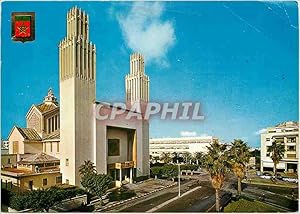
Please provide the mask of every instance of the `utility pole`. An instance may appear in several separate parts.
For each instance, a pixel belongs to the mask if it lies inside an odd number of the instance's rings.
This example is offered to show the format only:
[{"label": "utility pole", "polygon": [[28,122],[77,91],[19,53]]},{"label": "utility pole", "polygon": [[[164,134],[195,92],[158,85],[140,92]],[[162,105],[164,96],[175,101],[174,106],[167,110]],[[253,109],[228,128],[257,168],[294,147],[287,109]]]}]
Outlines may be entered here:
[{"label": "utility pole", "polygon": [[180,164],[178,164],[178,197],[181,197],[180,186]]}]

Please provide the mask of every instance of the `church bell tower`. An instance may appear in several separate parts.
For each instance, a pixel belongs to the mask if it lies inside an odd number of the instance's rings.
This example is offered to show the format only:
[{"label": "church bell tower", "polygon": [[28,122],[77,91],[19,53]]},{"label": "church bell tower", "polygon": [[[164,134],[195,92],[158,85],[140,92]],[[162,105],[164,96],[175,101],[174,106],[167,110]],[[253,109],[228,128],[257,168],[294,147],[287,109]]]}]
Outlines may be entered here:
[{"label": "church bell tower", "polygon": [[125,80],[126,102],[127,106],[131,107],[130,106],[137,102],[142,106],[142,112],[143,110],[143,106],[147,104],[149,101],[149,78],[145,73],[145,67],[144,58],[142,54],[137,53],[133,53],[130,57],[130,71],[128,75],[127,73]]},{"label": "church bell tower", "polygon": [[93,160],[93,135],[92,133],[93,127],[92,123],[93,119],[93,104],[95,100],[96,65],[96,46],[89,41],[89,17],[85,12],[75,6],[67,12],[67,35],[59,44],[59,68],[60,90],[60,143],[61,147],[60,162],[60,166],[63,177],[63,183],[68,183],[74,185],[80,185],[79,166],[83,164],[85,160]]}]

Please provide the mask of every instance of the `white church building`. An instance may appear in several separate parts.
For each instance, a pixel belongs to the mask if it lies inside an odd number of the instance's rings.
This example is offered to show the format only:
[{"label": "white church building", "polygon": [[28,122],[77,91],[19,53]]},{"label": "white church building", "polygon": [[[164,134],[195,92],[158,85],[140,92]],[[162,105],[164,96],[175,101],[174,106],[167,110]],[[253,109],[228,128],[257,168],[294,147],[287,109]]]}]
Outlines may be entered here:
[{"label": "white church building", "polygon": [[[83,164],[85,160],[91,160],[95,165],[98,172],[101,173],[110,174],[115,180],[118,187],[124,179],[131,183],[134,176],[148,176],[150,172],[149,165],[149,126],[148,121],[135,119],[128,120],[124,119],[130,110],[126,110],[124,114],[113,120],[97,120],[95,114],[96,107],[102,103],[96,101],[96,46],[89,41],[89,19],[87,14],[74,6],[67,14],[67,35],[59,44],[59,64],[60,86],[60,142],[61,146],[60,165],[63,182],[76,185],[80,185],[79,166]],[[130,105],[135,102],[143,103],[147,103],[149,99],[149,79],[144,72],[144,60],[142,54],[133,54],[130,58],[130,73],[126,76],[125,85],[126,102]],[[110,111],[115,107],[107,105],[101,108]]]}]

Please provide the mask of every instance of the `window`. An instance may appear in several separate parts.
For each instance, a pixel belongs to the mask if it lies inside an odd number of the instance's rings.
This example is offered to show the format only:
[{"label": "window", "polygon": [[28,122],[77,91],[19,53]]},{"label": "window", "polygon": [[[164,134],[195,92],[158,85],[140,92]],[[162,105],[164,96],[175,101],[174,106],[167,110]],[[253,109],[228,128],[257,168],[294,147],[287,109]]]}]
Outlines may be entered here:
[{"label": "window", "polygon": [[66,166],[69,166],[69,159],[66,159]]},{"label": "window", "polygon": [[270,141],[270,138],[266,138],[266,141]]},{"label": "window", "polygon": [[19,146],[18,141],[14,141],[13,144],[13,152],[14,154],[18,154]]},{"label": "window", "polygon": [[11,164],[11,159],[9,157],[7,162],[9,163],[7,164]]},{"label": "window", "polygon": [[120,154],[120,140],[118,139],[108,139],[108,156],[119,156]]},{"label": "window", "polygon": [[287,138],[287,142],[290,143],[296,143],[296,138],[294,137],[290,138]]},{"label": "window", "polygon": [[48,122],[48,133],[51,133],[51,121],[49,117]]},{"label": "window", "polygon": [[296,158],[296,154],[287,154],[287,158],[290,159],[295,159]]},{"label": "window", "polygon": [[47,143],[43,143],[43,150],[46,154],[47,150],[46,148],[47,144]]},{"label": "window", "polygon": [[62,182],[62,176],[58,176],[57,178],[56,176],[56,184],[61,184]]},{"label": "window", "polygon": [[57,142],[57,152],[59,152],[59,142]]},{"label": "window", "polygon": [[29,183],[29,189],[32,190],[33,188],[33,180],[30,180]]},{"label": "window", "polygon": [[54,117],[52,117],[51,120],[52,128],[51,126],[52,133],[54,130]]},{"label": "window", "polygon": [[44,178],[43,181],[43,186],[46,186],[47,184],[47,178]]},{"label": "window", "polygon": [[296,146],[287,146],[287,151],[296,151]]},{"label": "window", "polygon": [[57,114],[55,117],[55,130],[57,130],[57,122],[58,124],[57,118]]},{"label": "window", "polygon": [[66,179],[66,184],[69,184],[69,179]]},{"label": "window", "polygon": [[52,142],[50,142],[50,152],[52,152]]}]

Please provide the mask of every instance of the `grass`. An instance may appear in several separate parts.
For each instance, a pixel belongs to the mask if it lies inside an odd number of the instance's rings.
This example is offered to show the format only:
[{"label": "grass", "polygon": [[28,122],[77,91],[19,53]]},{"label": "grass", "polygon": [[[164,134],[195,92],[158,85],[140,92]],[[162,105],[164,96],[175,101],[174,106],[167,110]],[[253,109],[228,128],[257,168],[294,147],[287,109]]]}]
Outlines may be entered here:
[{"label": "grass", "polygon": [[261,185],[259,184],[263,185],[276,186],[281,187],[285,187],[294,188],[299,186],[295,183],[292,183],[280,181],[276,181],[274,182],[269,179],[255,178],[251,178],[251,183],[250,182],[249,180],[247,181],[244,180],[243,183],[254,184]]},{"label": "grass", "polygon": [[240,200],[233,202],[232,202],[229,204],[224,208],[224,212],[280,212],[280,210],[276,208],[258,201],[253,201],[245,199],[240,199]]}]

